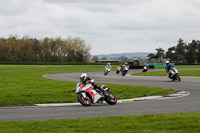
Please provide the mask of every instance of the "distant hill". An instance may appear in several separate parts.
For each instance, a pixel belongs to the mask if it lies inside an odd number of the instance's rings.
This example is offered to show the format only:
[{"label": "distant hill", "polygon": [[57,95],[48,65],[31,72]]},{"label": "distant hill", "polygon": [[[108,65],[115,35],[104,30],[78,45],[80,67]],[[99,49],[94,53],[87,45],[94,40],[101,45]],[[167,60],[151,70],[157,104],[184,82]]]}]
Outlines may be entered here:
[{"label": "distant hill", "polygon": [[131,53],[123,53],[109,54],[94,55],[92,56],[98,56],[99,59],[103,58],[101,57],[106,57],[108,59],[112,59],[117,58],[121,56],[124,56],[131,59],[135,59],[140,58],[147,59],[147,57],[149,53],[145,52],[135,52]]}]

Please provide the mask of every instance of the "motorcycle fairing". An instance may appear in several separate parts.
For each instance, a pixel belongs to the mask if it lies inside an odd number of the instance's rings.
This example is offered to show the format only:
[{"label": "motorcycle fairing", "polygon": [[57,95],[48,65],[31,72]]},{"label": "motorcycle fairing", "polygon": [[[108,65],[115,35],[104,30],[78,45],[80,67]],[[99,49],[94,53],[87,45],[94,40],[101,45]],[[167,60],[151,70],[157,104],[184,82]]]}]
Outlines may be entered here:
[{"label": "motorcycle fairing", "polygon": [[122,69],[119,67],[117,67],[117,70],[120,71]]},{"label": "motorcycle fairing", "polygon": [[89,93],[89,94],[92,98],[93,103],[95,103],[102,97],[98,92],[97,94],[96,90],[94,90],[92,85],[90,84],[88,84],[84,86],[82,84],[80,87],[81,91],[85,91],[85,92]]},{"label": "motorcycle fairing", "polygon": [[124,69],[127,70],[129,69],[126,65]]}]

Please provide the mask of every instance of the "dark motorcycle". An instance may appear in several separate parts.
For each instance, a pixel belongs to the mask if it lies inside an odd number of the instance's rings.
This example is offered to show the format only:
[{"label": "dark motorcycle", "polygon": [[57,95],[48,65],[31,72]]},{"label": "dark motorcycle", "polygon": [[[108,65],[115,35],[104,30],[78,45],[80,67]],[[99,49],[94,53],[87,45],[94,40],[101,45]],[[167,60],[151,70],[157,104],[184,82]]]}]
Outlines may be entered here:
[{"label": "dark motorcycle", "polygon": [[122,76],[125,76],[127,73],[129,68],[125,66],[122,71]]}]

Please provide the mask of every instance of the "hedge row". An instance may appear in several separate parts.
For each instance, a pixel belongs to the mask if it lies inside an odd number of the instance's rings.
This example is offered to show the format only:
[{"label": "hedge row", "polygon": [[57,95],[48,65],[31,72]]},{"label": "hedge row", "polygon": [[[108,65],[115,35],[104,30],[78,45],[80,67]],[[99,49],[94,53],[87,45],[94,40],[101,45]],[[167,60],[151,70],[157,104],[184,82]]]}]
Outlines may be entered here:
[{"label": "hedge row", "polygon": [[[0,62],[1,65],[105,65],[108,63],[103,63],[89,62]],[[121,63],[111,63],[111,65],[118,65]]]}]

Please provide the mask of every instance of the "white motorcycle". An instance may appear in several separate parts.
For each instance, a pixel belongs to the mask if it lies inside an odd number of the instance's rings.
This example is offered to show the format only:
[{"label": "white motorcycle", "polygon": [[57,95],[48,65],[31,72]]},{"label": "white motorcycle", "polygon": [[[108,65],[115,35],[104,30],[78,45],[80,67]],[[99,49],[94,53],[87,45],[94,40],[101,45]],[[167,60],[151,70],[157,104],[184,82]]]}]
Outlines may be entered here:
[{"label": "white motorcycle", "polygon": [[91,84],[88,84],[84,85],[80,83],[77,83],[77,88],[72,91],[76,91],[78,97],[78,101],[84,106],[90,106],[92,102],[93,104],[98,103],[103,103],[103,101],[106,101],[108,104],[113,105],[117,103],[117,99],[115,95],[107,90],[109,90],[109,88],[105,88],[105,86],[103,85],[100,87],[105,90],[104,91],[103,93],[101,90],[95,90]]},{"label": "white motorcycle", "polygon": [[111,68],[110,67],[106,67],[104,71],[104,75],[107,75],[111,70]]},{"label": "white motorcycle", "polygon": [[181,81],[181,78],[180,78],[178,70],[174,67],[172,67],[172,68],[169,72],[168,78],[169,77],[171,80],[172,78],[172,81],[178,80],[176,81]]}]

